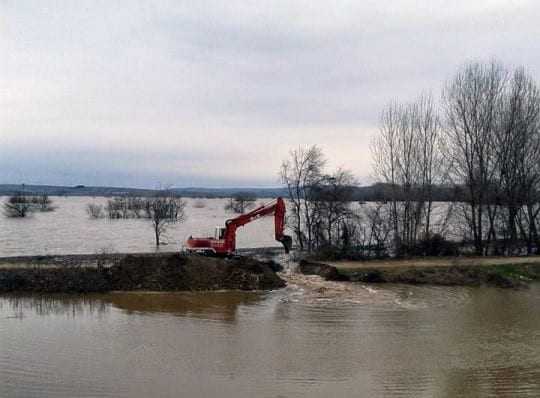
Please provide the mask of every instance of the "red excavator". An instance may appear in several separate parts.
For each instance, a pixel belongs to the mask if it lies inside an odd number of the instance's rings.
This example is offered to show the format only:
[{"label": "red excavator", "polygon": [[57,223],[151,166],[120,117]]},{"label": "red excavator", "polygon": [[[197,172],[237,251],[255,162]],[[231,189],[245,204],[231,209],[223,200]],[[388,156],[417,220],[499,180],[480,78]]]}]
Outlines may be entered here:
[{"label": "red excavator", "polygon": [[283,244],[286,253],[288,253],[292,245],[292,238],[284,233],[285,216],[286,208],[284,200],[279,196],[277,199],[269,203],[263,205],[249,212],[232,219],[227,220],[224,227],[216,227],[215,236],[204,238],[195,238],[190,236],[186,243],[188,251],[209,255],[226,256],[233,255],[236,249],[236,229],[263,216],[274,215],[275,225],[275,239]]}]

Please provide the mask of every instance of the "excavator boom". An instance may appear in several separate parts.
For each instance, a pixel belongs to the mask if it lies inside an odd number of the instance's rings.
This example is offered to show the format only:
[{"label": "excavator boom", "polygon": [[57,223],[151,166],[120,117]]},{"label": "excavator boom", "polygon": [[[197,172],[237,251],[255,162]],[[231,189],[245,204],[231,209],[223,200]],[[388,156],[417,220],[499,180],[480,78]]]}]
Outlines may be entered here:
[{"label": "excavator boom", "polygon": [[275,235],[275,239],[280,242],[284,247],[287,254],[292,246],[292,238],[284,234],[286,206],[284,201],[280,196],[274,201],[260,206],[249,212],[228,220],[225,223],[225,228],[218,228],[218,232],[215,237],[201,238],[195,238],[191,237],[187,240],[186,245],[189,251],[198,252],[202,252],[206,254],[225,255],[230,255],[234,253],[236,249],[236,230],[250,222],[265,216],[274,215]]}]

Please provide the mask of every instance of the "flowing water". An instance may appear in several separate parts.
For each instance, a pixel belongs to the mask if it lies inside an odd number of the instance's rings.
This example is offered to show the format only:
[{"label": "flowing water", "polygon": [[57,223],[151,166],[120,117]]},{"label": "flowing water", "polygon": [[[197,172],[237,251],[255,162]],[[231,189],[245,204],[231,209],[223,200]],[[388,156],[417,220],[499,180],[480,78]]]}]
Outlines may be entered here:
[{"label": "flowing water", "polygon": [[288,288],[268,293],[242,293],[234,292],[165,294],[143,293],[124,293],[84,296],[0,296],[0,397],[397,397],[540,397],[540,284],[525,290],[397,286],[371,286],[325,282],[318,278],[290,275]]},{"label": "flowing water", "polygon": [[[51,212],[37,212],[26,218],[7,218],[0,215],[0,256],[38,255],[53,254],[91,254],[103,252],[146,252],[155,250],[155,240],[151,222],[146,219],[111,220],[106,218],[98,219],[90,219],[86,212],[86,206],[91,203],[105,205],[108,199],[87,197],[51,197],[56,210]],[[228,199],[195,199],[186,198],[186,222],[170,224],[162,238],[164,244],[160,249],[166,251],[178,251],[190,235],[199,236],[213,236],[215,226],[224,226],[225,220],[236,215],[223,209]],[[273,218],[266,217],[249,224],[238,230],[237,243],[238,248],[253,247],[271,247],[280,245],[274,238]],[[257,202],[264,202],[269,200],[261,199]],[[0,202],[6,200],[0,196]]]}]

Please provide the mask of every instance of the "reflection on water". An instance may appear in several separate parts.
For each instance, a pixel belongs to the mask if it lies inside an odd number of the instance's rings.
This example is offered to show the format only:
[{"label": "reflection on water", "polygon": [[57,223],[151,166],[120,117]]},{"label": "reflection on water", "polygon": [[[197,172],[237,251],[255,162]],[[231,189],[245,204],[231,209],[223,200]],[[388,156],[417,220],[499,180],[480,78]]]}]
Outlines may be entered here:
[{"label": "reflection on water", "polygon": [[64,315],[73,317],[103,313],[107,311],[109,306],[101,300],[96,300],[91,296],[79,296],[58,294],[42,296],[43,295],[13,295],[5,296],[0,302],[0,313],[13,315],[7,315],[7,318],[24,318],[27,314],[39,316],[56,315]]},{"label": "reflection on water", "polygon": [[144,314],[159,313],[165,313],[178,316],[196,317],[203,319],[212,319],[226,321],[234,321],[237,310],[240,305],[249,305],[254,304],[261,300],[261,294],[248,292],[209,292],[204,294],[198,293],[114,293],[101,298],[106,302],[110,303],[115,307],[124,310],[129,314],[138,313]]},{"label": "reflection on water", "polygon": [[164,313],[170,315],[229,321],[234,321],[237,309],[241,305],[248,305],[255,304],[264,298],[264,294],[257,292],[229,292],[212,291],[203,293],[197,292],[116,292],[106,294],[70,295],[57,294],[41,295],[14,295],[4,296],[0,303],[0,312],[7,314],[6,319],[17,318],[21,319],[28,315],[32,316],[63,315],[73,317],[97,316],[111,311],[111,307],[122,310],[127,314],[134,315],[148,315]]},{"label": "reflection on water", "polygon": [[397,396],[540,397],[540,284],[521,291],[486,288],[465,288],[394,286],[328,283],[317,278],[290,275],[287,289],[263,294],[231,292],[159,294],[151,293],[131,293],[82,296],[0,296],[0,396],[51,397],[91,396],[106,397],[188,396],[193,397],[304,397]]}]

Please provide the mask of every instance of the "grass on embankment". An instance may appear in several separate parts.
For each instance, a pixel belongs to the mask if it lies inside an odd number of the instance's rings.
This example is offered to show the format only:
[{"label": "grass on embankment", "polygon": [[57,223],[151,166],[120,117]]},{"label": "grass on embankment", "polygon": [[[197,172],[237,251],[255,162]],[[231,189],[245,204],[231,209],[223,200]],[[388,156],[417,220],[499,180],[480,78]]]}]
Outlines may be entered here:
[{"label": "grass on embankment", "polygon": [[319,274],[329,279],[365,282],[370,283],[397,283],[447,285],[465,285],[469,286],[488,285],[503,287],[515,287],[524,286],[529,282],[540,279],[540,257],[464,257],[462,258],[431,258],[396,260],[348,261],[329,261],[305,262],[301,267],[302,272]]}]

